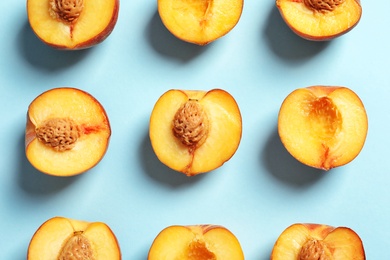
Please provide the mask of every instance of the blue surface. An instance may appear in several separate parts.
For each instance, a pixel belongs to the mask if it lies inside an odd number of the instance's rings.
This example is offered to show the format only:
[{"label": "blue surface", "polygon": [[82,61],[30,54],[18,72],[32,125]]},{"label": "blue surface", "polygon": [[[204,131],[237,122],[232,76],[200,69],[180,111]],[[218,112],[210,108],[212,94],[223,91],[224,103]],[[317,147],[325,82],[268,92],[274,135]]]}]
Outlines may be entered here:
[{"label": "blue surface", "polygon": [[[293,34],[282,21],[273,1],[246,1],[240,22],[228,35],[205,47],[201,47],[182,42],[171,35],[162,24],[156,11],[156,1],[139,1],[122,1],[117,24],[112,34],[102,44],[90,49],[76,52],[63,52],[54,50],[40,42],[31,31],[26,16],[25,1],[1,1],[0,82],[0,117],[2,122],[0,129],[0,223],[1,228],[0,259],[13,260],[25,259],[29,241],[37,228],[50,217],[61,216],[90,221],[104,221],[113,229],[119,241],[124,259],[146,259],[149,248],[156,235],[165,227],[174,224],[220,224],[230,229],[239,238],[247,260],[268,259],[274,243],[281,232],[292,223],[309,222],[351,227],[360,235],[364,243],[367,259],[387,259],[390,245],[390,206],[389,142],[390,116],[389,102],[390,88],[389,68],[390,50],[389,45],[390,1],[362,1],[363,13],[361,21],[351,32],[330,42],[309,42]],[[148,135],[149,117],[154,104],[161,94],[171,88],[208,90],[214,88],[223,88],[233,95],[240,107],[243,119],[243,132],[241,144],[233,158],[217,170],[200,176],[188,178],[163,166],[153,153]],[[27,107],[36,96],[49,89],[61,86],[72,86],[89,92],[103,104],[110,119],[112,130],[111,142],[105,157],[95,168],[78,177],[60,178],[47,176],[34,169],[26,159],[24,151],[24,133]],[[369,119],[369,131],[364,148],[356,159],[349,164],[325,173],[302,165],[290,156],[283,147],[277,134],[277,114],[283,99],[294,89],[317,84],[346,86],[358,93],[366,108]]]}]

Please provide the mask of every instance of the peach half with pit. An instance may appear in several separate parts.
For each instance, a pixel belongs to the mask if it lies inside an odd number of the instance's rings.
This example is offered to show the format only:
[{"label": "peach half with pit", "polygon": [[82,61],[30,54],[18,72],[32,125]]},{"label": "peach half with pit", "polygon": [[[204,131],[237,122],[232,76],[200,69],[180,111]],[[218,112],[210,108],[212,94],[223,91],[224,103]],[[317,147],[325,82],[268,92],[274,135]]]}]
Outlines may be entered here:
[{"label": "peach half with pit", "polygon": [[241,139],[242,127],[242,121],[239,108],[235,100],[227,91],[220,89],[214,89],[209,91],[193,90],[181,90],[173,89],[164,93],[157,101],[152,111],[150,119],[149,135],[153,149],[159,160],[164,164],[174,170],[185,174],[191,176],[210,171],[215,169],[221,166],[233,156],[238,148]]},{"label": "peach half with pit", "polygon": [[53,217],[42,224],[36,231],[30,241],[27,256],[27,260],[50,260],[54,259],[63,260],[74,259],[93,260],[102,259],[121,260],[121,253],[119,244],[115,235],[108,225],[102,222],[89,222],[71,219],[63,217]]},{"label": "peach half with pit", "polygon": [[241,16],[243,8],[243,0],[226,0],[222,1],[210,0],[197,1],[177,0],[158,0],[158,12],[163,23],[168,30],[176,37],[184,41],[199,45],[205,45],[225,35],[235,27]]},{"label": "peach half with pit", "polygon": [[27,0],[27,13],[29,22],[32,29],[39,39],[50,46],[58,49],[73,50],[89,48],[103,42],[112,32],[117,22],[119,10],[119,0]]},{"label": "peach half with pit", "polygon": [[281,141],[290,154],[302,163],[312,167],[327,170],[344,165],[352,161],[361,151],[365,142],[368,130],[368,120],[365,108],[357,94],[347,87],[335,86],[313,86],[309,87],[296,89],[286,97],[281,106],[278,117],[278,130]]},{"label": "peach half with pit", "polygon": [[271,260],[310,260],[314,259],[329,260],[343,260],[347,259],[360,260],[365,260],[365,253],[362,240],[356,232],[347,227],[334,227],[322,224],[316,224],[296,223],[285,229],[280,235],[274,245],[271,255]]},{"label": "peach half with pit", "polygon": [[217,225],[187,225],[189,226],[174,225],[164,229],[157,235],[150,248],[148,255],[148,260],[176,259],[185,260],[244,260],[244,254],[238,239],[233,233],[223,226]]},{"label": "peach half with pit", "polygon": [[111,133],[111,129],[107,115],[102,105],[90,94],[79,89],[68,87],[61,87],[48,90],[41,94],[32,101],[28,108],[25,135],[25,151],[28,161],[38,170],[46,174],[57,176],[70,176],[80,174],[94,167],[104,156],[108,147]]},{"label": "peach half with pit", "polygon": [[354,28],[358,23],[362,15],[362,8],[359,0],[276,0],[276,5],[283,19],[293,32],[305,39],[317,41],[331,40],[348,32]]}]

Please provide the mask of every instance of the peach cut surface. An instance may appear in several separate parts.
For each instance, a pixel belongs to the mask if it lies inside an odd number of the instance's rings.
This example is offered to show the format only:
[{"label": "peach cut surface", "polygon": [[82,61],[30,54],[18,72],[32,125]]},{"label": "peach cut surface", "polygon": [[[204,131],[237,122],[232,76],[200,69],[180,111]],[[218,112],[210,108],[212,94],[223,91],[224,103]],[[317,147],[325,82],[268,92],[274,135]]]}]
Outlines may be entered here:
[{"label": "peach cut surface", "polygon": [[44,222],[37,230],[30,241],[28,249],[27,260],[51,260],[55,259],[62,260],[97,260],[102,259],[121,260],[121,251],[117,239],[109,226],[102,222],[89,222],[65,218],[66,217],[54,217]]},{"label": "peach cut surface", "polygon": [[233,233],[224,227],[217,225],[198,225],[182,226],[176,225],[174,226],[169,226],[160,232],[153,242],[148,255],[148,260],[162,260],[166,259],[195,260],[244,260],[244,255],[240,243]]},{"label": "peach cut surface", "polygon": [[310,260],[314,259],[327,260],[344,260],[348,259],[355,260],[365,260],[365,253],[362,241],[358,234],[350,228],[344,227],[333,227],[328,225],[305,223],[298,223],[290,226],[284,230],[278,238],[271,253],[271,260]]},{"label": "peach cut surface", "polygon": [[51,175],[60,176],[69,176],[79,174],[95,166],[103,157],[108,147],[111,131],[109,121],[106,113],[103,107],[96,99],[86,92],[73,88],[59,88],[46,91],[33,100],[28,109],[25,139],[26,153],[27,158],[34,167],[43,172]]},{"label": "peach cut surface", "polygon": [[185,41],[200,45],[205,45],[225,35],[235,27],[239,20],[243,9],[243,0],[208,0],[198,1],[176,0],[158,0],[158,11],[163,23],[170,32],[178,38]]},{"label": "peach cut surface", "polygon": [[311,40],[329,40],[342,35],[348,32],[357,25],[360,20],[362,13],[362,9],[359,0],[341,0],[337,1],[333,0],[276,0],[276,5],[287,25],[296,33],[304,38]]},{"label": "peach cut surface", "polygon": [[119,0],[27,0],[27,11],[29,23],[35,34],[45,43],[55,48],[73,50],[91,47],[105,40],[112,32],[117,22],[119,9]]},{"label": "peach cut surface", "polygon": [[368,130],[368,118],[363,104],[358,96],[351,90],[345,87],[312,86],[312,87],[298,89],[289,94],[283,103],[279,112],[278,125],[279,136],[282,142],[291,155],[301,162],[310,166],[326,170],[349,163],[359,154],[364,144]]},{"label": "peach cut surface", "polygon": [[[156,103],[151,115],[149,132],[152,146],[157,156],[162,163],[175,170],[190,176],[210,171],[219,167],[231,158],[237,150],[241,139],[242,125],[240,111],[237,104],[232,96],[224,90],[216,89],[209,91],[193,91],[171,90],[162,95]],[[194,103],[188,110],[183,112],[183,120],[178,116],[178,112],[183,106],[189,103]],[[175,116],[179,123],[175,132]],[[180,138],[179,135],[186,136]]]}]

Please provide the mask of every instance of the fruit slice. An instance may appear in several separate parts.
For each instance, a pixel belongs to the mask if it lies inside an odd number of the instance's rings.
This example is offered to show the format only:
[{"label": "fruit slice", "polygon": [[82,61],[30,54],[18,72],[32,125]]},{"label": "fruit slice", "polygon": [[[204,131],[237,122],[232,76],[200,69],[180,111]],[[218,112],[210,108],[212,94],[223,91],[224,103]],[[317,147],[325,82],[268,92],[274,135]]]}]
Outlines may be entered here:
[{"label": "fruit slice", "polygon": [[343,260],[347,259],[360,260],[365,260],[365,253],[362,241],[358,235],[352,229],[345,227],[335,227],[319,224],[294,224],[284,230],[277,240],[273,248],[271,255],[271,260],[309,260],[313,259],[330,260]]},{"label": "fruit slice", "polygon": [[360,4],[360,0],[276,0],[276,5],[287,25],[298,35],[306,39],[319,41],[324,40],[329,40],[342,35],[348,32],[357,25],[360,20],[362,13],[362,8]]},{"label": "fruit slice", "polygon": [[215,89],[207,92],[201,91],[169,90],[161,96],[154,106],[150,119],[150,127],[149,132],[152,146],[157,156],[162,163],[175,170],[190,176],[210,171],[219,167],[233,156],[237,149],[241,140],[242,126],[241,115],[237,104],[232,96],[224,90],[219,89]]},{"label": "fruit slice", "polygon": [[184,41],[200,45],[205,45],[225,35],[235,27],[239,20],[243,9],[243,0],[204,0],[198,1],[176,0],[158,0],[158,11],[163,23],[170,32],[178,38]]},{"label": "fruit slice", "polygon": [[365,142],[368,129],[368,119],[363,104],[357,95],[351,90],[345,87],[312,86],[312,87],[298,89],[289,94],[283,103],[279,111],[278,126],[279,135],[283,144],[291,155],[304,164],[317,168],[326,170],[346,164],[353,160],[360,152]]},{"label": "fruit slice", "polygon": [[171,259],[190,260],[244,260],[244,255],[240,243],[233,233],[224,227],[216,225],[199,225],[181,226],[177,225],[167,227],[159,233],[151,245],[148,256],[148,260],[167,260]]},{"label": "fruit slice", "polygon": [[81,90],[73,88],[56,88],[45,92],[34,99],[28,108],[25,138],[26,155],[31,164],[37,169],[47,174],[59,176],[69,176],[79,174],[88,170],[96,165],[103,157],[108,147],[111,131],[109,122],[105,111],[101,104],[93,97],[89,94]]},{"label": "fruit slice", "polygon": [[40,226],[31,239],[28,249],[27,260],[49,260],[56,259],[60,260],[75,259],[91,260],[104,259],[108,259],[112,260],[121,259],[121,254],[119,245],[115,236],[111,229],[105,223],[99,222],[92,222],[92,223],[60,217],[55,217],[48,220]]},{"label": "fruit slice", "polygon": [[30,25],[35,34],[45,43],[55,48],[72,50],[79,49],[88,48],[100,43],[110,35],[116,25],[119,9],[119,0],[27,0],[27,12]]}]

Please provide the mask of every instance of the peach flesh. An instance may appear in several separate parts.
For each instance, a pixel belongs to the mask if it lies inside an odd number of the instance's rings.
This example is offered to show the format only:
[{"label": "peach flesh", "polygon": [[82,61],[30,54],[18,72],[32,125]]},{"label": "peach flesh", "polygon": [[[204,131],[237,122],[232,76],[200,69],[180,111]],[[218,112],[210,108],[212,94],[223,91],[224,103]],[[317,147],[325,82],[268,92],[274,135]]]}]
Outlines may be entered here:
[{"label": "peach flesh", "polygon": [[351,229],[346,227],[333,227],[328,225],[307,223],[298,223],[290,226],[281,233],[274,245],[271,255],[271,260],[309,260],[313,259],[330,260],[342,260],[346,259],[365,260],[365,253],[362,241],[358,234]]},{"label": "peach flesh", "polygon": [[321,41],[331,40],[347,33],[355,27],[359,22],[362,15],[362,8],[359,0],[323,0],[319,1],[309,0],[276,0],[276,5],[283,19],[293,32],[306,40]]},{"label": "peach flesh", "polygon": [[282,142],[291,155],[301,162],[313,167],[325,170],[344,165],[352,161],[360,152],[364,145],[368,129],[368,118],[363,104],[357,95],[351,90],[345,87],[312,86],[307,88],[298,89],[289,94],[284,101],[279,112],[278,125],[278,131]]},{"label": "peach flesh", "polygon": [[[219,167],[229,160],[235,153],[239,145],[241,139],[242,127],[241,115],[237,104],[232,96],[224,90],[218,89],[207,91],[169,90],[160,97],[154,107],[150,119],[149,133],[153,149],[160,161],[172,169],[183,173],[188,176],[192,176],[211,171]],[[198,104],[206,115],[204,123],[208,122],[209,126],[200,131],[204,134],[194,145],[189,145],[183,144],[183,140],[177,137],[176,131],[173,126],[173,121],[181,107],[190,101]],[[199,117],[200,109],[197,113],[193,113],[194,117]],[[184,112],[183,114],[191,118],[191,113]],[[202,128],[202,124],[198,124]],[[178,127],[180,132],[180,124]]]},{"label": "peach flesh", "polygon": [[174,35],[181,40],[199,45],[205,45],[225,35],[233,29],[239,21],[243,8],[243,0],[232,0],[218,1],[212,0],[198,1],[176,0],[158,0],[158,11],[162,21],[166,28]]},{"label": "peach flesh", "polygon": [[[58,176],[70,176],[82,173],[94,167],[103,157],[107,150],[111,133],[111,129],[107,115],[101,104],[93,97],[88,93],[75,88],[62,87],[49,90],[41,94],[32,101],[28,108],[25,138],[25,149],[27,158],[32,165],[41,172],[51,175]],[[56,127],[61,125],[61,129]]]},{"label": "peach flesh", "polygon": [[244,255],[240,243],[233,233],[224,227],[217,225],[196,225],[182,226],[176,225],[174,226],[170,226],[164,229],[157,235],[150,248],[148,256],[148,260],[174,259],[193,260],[215,260],[219,259],[228,260],[244,260]]},{"label": "peach flesh", "polygon": [[[50,46],[57,49],[68,50],[76,50],[88,48],[101,43],[111,34],[117,22],[119,11],[119,0],[50,0],[27,0],[27,14],[30,25],[34,32],[41,41]],[[76,7],[80,7],[77,13]]]},{"label": "peach flesh", "polygon": [[49,260],[56,259],[60,260],[79,259],[84,259],[95,260],[100,259],[121,260],[121,253],[119,245],[115,235],[107,224],[100,222],[91,222],[83,221],[61,217],[53,217],[42,224],[36,231],[31,239],[28,249],[27,256],[27,260]]}]

